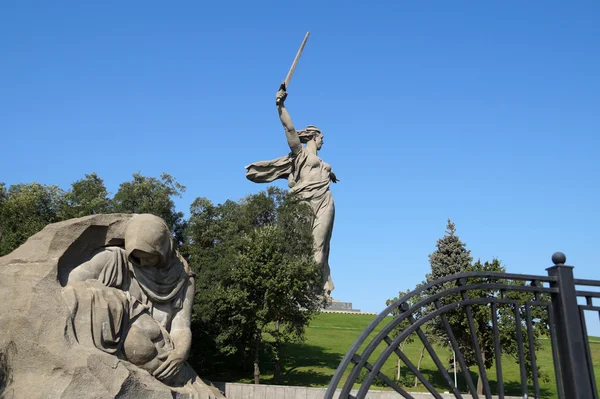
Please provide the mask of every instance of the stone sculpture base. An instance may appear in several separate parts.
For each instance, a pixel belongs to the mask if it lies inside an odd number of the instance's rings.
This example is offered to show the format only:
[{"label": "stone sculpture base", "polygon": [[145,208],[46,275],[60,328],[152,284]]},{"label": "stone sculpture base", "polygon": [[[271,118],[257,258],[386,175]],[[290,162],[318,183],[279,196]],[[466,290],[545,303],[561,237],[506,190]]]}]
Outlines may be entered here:
[{"label": "stone sculpture base", "polygon": [[72,399],[121,398],[144,399],[211,399],[224,397],[215,387],[199,378],[188,365],[190,378],[185,387],[171,387],[162,383],[145,371],[114,356],[96,349],[86,349],[78,343],[72,327],[70,312],[61,294],[62,287],[61,282],[73,266],[73,260],[102,245],[113,245],[108,237],[116,237],[128,215],[97,215],[49,225],[8,256],[0,257],[0,399],[34,399],[51,398]]},{"label": "stone sculpture base", "polygon": [[351,302],[345,302],[337,300],[332,299],[324,309],[325,311],[336,312],[360,312],[360,310],[358,309],[353,309],[352,304]]}]

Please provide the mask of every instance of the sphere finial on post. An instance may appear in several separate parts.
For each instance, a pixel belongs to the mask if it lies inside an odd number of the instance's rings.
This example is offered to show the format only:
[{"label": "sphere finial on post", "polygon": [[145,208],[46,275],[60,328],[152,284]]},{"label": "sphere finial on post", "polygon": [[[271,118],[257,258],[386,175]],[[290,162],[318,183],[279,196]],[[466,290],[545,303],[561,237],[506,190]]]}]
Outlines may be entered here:
[{"label": "sphere finial on post", "polygon": [[552,263],[553,261],[554,265],[559,266],[565,265],[566,261],[566,255],[563,253],[561,252],[557,252],[552,255]]}]

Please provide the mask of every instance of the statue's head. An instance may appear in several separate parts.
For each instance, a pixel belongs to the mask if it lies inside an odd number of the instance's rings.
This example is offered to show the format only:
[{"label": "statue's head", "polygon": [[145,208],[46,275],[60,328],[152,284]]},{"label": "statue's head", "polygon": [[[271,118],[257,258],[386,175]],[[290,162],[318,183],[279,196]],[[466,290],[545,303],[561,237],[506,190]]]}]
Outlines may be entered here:
[{"label": "statue's head", "polygon": [[159,217],[149,214],[134,215],[128,223],[125,233],[125,249],[129,260],[138,265],[144,267],[154,267],[166,263],[170,256],[174,246],[172,236],[166,223]]},{"label": "statue's head", "polygon": [[302,143],[307,143],[311,141],[315,142],[317,150],[320,150],[323,144],[323,135],[318,127],[312,125],[308,125],[305,129],[297,131],[297,133]]}]

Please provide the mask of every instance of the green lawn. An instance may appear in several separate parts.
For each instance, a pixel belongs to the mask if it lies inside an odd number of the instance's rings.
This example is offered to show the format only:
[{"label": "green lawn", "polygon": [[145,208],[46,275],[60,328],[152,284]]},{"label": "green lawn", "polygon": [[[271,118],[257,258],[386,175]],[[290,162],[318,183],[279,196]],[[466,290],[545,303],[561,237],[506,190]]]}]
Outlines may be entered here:
[{"label": "green lawn", "polygon": [[[323,387],[327,386],[341,360],[358,336],[375,316],[368,315],[320,314],[312,322],[307,331],[307,340],[301,344],[293,344],[284,346],[283,375],[283,384],[289,385]],[[537,353],[537,362],[549,379],[549,382],[540,381],[542,398],[556,398],[555,379],[550,341],[543,339],[543,349]],[[509,357],[503,357],[503,376],[505,384],[505,394],[519,396],[520,392],[519,366]],[[443,391],[448,389],[430,357],[426,353],[421,368],[423,372],[438,390]],[[595,337],[589,342],[596,371],[600,369],[600,339]],[[261,381],[266,384],[273,384],[272,364],[267,360],[262,363]],[[416,343],[405,346],[404,351],[415,365],[418,361],[421,347]],[[394,354],[386,363],[382,371],[391,378],[395,378],[397,358]],[[245,378],[236,376],[214,376],[215,380],[223,380],[224,377],[231,381],[253,383],[251,372]],[[438,348],[437,353],[443,362],[452,355],[448,349]],[[494,391],[496,384],[495,366],[487,374]],[[466,391],[462,373],[459,376],[459,387]],[[409,391],[424,391],[423,387],[412,388],[412,382]],[[377,348],[375,355],[379,354],[386,345],[382,344]],[[472,375],[476,382],[476,368],[472,368]],[[596,372],[596,382],[600,384],[600,374]],[[374,333],[380,331],[381,325]],[[404,368],[402,374],[407,374]]]}]

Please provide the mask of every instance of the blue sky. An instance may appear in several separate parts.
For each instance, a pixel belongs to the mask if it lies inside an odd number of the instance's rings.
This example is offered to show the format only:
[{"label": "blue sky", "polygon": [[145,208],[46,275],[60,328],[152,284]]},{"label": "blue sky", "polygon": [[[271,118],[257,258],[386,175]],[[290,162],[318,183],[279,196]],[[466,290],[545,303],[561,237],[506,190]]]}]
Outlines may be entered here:
[{"label": "blue sky", "polygon": [[475,258],[500,258],[511,272],[545,274],[553,251],[564,251],[580,278],[598,278],[599,206],[600,82],[600,3],[596,1],[409,2],[403,1],[204,2],[110,1],[96,2],[56,1],[50,2],[6,1],[0,2],[0,131],[1,137],[0,180],[10,184],[35,181],[67,187],[87,173],[98,172],[112,193],[137,170],[150,177],[169,172],[188,188],[176,207],[184,212],[199,195],[218,203],[267,188],[245,180],[245,164],[286,154],[288,150],[273,99],[307,29],[312,33],[289,89],[287,106],[297,127],[314,124],[324,130],[325,144],[319,155],[331,165],[341,181],[332,187],[337,209],[330,262],[336,289],[332,295],[365,311],[382,311],[386,299],[420,282],[429,269],[428,258],[450,217]]}]

